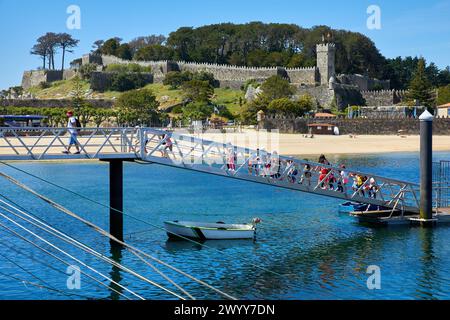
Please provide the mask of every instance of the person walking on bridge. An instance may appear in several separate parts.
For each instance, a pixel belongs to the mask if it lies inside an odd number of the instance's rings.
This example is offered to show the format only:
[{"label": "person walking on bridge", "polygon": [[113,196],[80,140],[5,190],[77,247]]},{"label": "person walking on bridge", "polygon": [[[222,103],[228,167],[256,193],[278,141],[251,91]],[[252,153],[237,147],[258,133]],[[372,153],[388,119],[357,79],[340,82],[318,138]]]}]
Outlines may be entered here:
[{"label": "person walking on bridge", "polygon": [[73,111],[68,111],[66,114],[68,118],[68,122],[67,127],[70,135],[69,142],[67,149],[67,150],[63,151],[63,153],[68,154],[70,153],[70,150],[72,146],[76,146],[75,147],[77,151],[73,154],[80,154],[80,151],[78,139],[78,133],[80,129],[81,125],[79,121],[74,115]]}]

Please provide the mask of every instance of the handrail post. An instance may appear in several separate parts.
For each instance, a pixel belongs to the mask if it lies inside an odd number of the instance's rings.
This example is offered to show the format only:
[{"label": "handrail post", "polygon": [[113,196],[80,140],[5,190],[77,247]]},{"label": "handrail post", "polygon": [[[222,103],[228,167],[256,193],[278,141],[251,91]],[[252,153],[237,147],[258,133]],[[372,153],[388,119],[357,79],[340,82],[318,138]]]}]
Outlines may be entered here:
[{"label": "handrail post", "polygon": [[144,128],[139,128],[139,132],[140,146],[140,155],[141,159],[145,159],[146,153],[146,142],[145,132]]}]

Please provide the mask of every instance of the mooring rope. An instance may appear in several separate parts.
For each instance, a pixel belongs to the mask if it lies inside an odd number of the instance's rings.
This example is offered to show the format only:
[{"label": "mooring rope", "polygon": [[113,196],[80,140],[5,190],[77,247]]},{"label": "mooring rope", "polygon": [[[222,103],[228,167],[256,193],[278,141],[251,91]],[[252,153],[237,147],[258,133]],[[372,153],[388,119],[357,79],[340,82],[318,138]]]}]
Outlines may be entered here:
[{"label": "mooring rope", "polygon": [[[93,255],[109,264],[119,268],[124,271],[129,273],[141,280],[162,289],[170,294],[174,295],[178,298],[184,300],[184,298],[163,287],[163,286],[145,277],[134,271],[111,259],[98,252],[85,244],[75,239],[45,223],[35,218],[7,203],[0,199],[0,203],[4,203],[5,204],[24,215],[39,223],[39,224],[36,223],[27,219],[0,205],[0,209],[1,208],[29,223],[35,226],[68,243],[73,245],[90,254]],[[182,288],[178,287],[182,292],[186,294],[191,298],[192,296],[188,293]],[[158,272],[159,270],[154,266],[154,270]],[[173,282],[174,286],[179,286]],[[171,282],[172,280],[166,276]],[[160,274],[164,277],[166,275]]]},{"label": "mooring rope", "polygon": [[[27,258],[34,262],[38,263],[54,271],[64,275],[67,276],[67,273],[51,265],[32,256],[27,254],[20,250],[14,247],[9,245],[4,241],[0,241],[0,245],[3,247],[7,248],[7,249],[15,252],[15,253]],[[98,282],[94,281],[92,283],[99,287],[102,287]],[[87,298],[85,299],[91,299],[91,297],[84,296]],[[92,281],[94,279],[92,279],[88,277],[88,279]],[[111,289],[113,288],[108,288]]]},{"label": "mooring rope", "polygon": [[[1,216],[9,221],[23,230],[27,232],[48,245],[53,248],[67,256],[78,263],[99,275],[130,293],[134,295],[142,300],[146,300],[143,297],[137,294],[108,277],[75,257],[61,249],[55,245],[41,237],[25,227],[13,220],[9,218],[5,215],[0,212],[0,216]],[[12,230],[4,225],[0,223],[0,226],[4,227],[9,230],[17,234],[17,233]]]},{"label": "mooring rope", "polygon": [[60,211],[82,222],[92,228],[96,231],[115,242],[159,263],[188,278],[206,287],[207,287],[225,297],[232,300],[237,300],[236,298],[226,293],[203,281],[194,277],[179,269],[170,265],[163,261],[146,253],[141,250],[122,241],[113,236],[109,233],[98,226],[87,220],[82,218],[76,214],[57,203],[50,199],[40,194],[6,174],[0,172],[0,176],[5,178],[14,184],[38,197]]},{"label": "mooring rope", "polygon": [[90,299],[89,297],[76,294],[71,294],[55,288],[44,285],[43,285],[36,283],[23,279],[7,274],[0,272],[0,275],[17,281],[22,283],[25,285],[30,285],[41,289],[45,289],[49,291],[53,291],[62,295],[67,296],[71,298],[74,296],[82,297],[85,298]]},{"label": "mooring rope", "polygon": [[[150,266],[163,277],[168,281],[178,288],[190,298],[194,300],[196,299],[191,295],[184,289],[167,276],[161,271],[152,264],[148,262],[146,263]],[[22,211],[35,218],[34,220],[40,221],[42,223],[37,217],[24,208],[22,207],[18,204],[4,195],[0,194],[0,198],[1,197],[10,202],[14,205],[16,206],[20,209],[19,211],[16,207],[15,210],[20,212],[20,211],[21,209]],[[130,251],[127,249],[130,252],[137,257],[142,260],[142,259],[139,255],[135,253]],[[0,202],[4,203],[9,206],[13,208],[15,207],[11,205],[0,200]],[[51,227],[56,230],[60,233],[64,233],[54,227]],[[66,233],[65,236],[69,237],[70,238]],[[9,248],[15,250],[11,247],[7,247]],[[57,271],[59,271],[65,274],[65,273],[59,270]],[[46,265],[51,268],[53,267]]]},{"label": "mooring rope", "polygon": [[91,298],[84,295],[83,295],[72,293],[65,292],[56,288],[55,288],[41,278],[37,276],[30,271],[25,268],[18,263],[14,261],[8,257],[0,253],[0,256],[7,260],[7,261],[11,263],[40,282],[44,284],[44,286],[41,286],[47,289],[51,289],[58,292],[63,295],[71,297],[73,296],[80,297],[87,299]]},{"label": "mooring rope", "polygon": [[[165,232],[168,232],[184,240],[208,249],[219,252],[222,256],[225,253],[216,248],[209,246],[205,244],[183,236],[169,231],[164,228],[129,214],[125,212],[109,206],[76,192],[69,189],[65,187],[52,182],[33,174],[7,163],[3,161],[0,161],[3,164],[13,169],[23,173],[48,184],[72,194],[90,202],[98,205],[115,211],[142,223]],[[263,271],[282,277],[291,276],[296,276],[289,274],[281,274],[267,268],[254,263],[240,255],[239,259],[248,263],[252,266]],[[0,172],[0,175],[6,178],[5,174]]]},{"label": "mooring rope", "polygon": [[[28,243],[50,256],[64,264],[71,267],[71,263],[68,262],[49,251],[38,245],[33,242],[25,237],[21,235],[5,225],[1,223],[0,222],[0,227],[1,227],[11,234]],[[80,272],[99,284],[122,296],[128,300],[132,300],[131,299],[122,293],[100,281],[84,271],[80,269]]]}]

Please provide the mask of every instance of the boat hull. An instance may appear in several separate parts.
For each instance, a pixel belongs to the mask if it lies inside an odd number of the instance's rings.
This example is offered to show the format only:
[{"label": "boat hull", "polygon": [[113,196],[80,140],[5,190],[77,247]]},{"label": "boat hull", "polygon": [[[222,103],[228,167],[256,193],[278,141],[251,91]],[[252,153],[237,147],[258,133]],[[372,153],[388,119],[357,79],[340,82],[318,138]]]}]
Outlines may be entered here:
[{"label": "boat hull", "polygon": [[174,222],[165,222],[164,224],[169,238],[178,239],[186,238],[203,241],[208,240],[221,240],[244,239],[253,239],[255,236],[256,229],[249,225],[242,225],[244,228],[239,229],[235,228],[227,228],[227,224],[220,225],[217,227],[202,227],[197,225],[193,223],[183,225],[182,223]]}]

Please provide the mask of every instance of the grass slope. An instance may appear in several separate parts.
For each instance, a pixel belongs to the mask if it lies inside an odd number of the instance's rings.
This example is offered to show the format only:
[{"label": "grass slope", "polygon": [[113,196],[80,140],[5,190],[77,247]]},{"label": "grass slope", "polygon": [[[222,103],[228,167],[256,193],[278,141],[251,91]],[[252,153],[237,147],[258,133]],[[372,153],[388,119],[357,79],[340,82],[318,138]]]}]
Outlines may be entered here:
[{"label": "grass slope", "polygon": [[[57,99],[70,98],[70,94],[74,87],[74,80],[64,80],[52,83],[49,88],[32,87],[28,91],[34,95],[37,99]],[[240,90],[235,90],[227,88],[216,88],[214,91],[213,102],[220,105],[225,105],[236,116],[241,108],[240,101],[244,102],[244,93]],[[145,88],[152,90],[156,96],[162,107],[172,105],[182,101],[182,93],[180,89],[171,90],[169,87],[159,83],[154,83],[146,86]],[[112,99],[117,98],[123,93],[112,91],[108,91],[103,93],[97,92],[92,92],[88,98],[105,99]],[[89,81],[82,81],[82,87],[84,92],[88,93],[90,89]]]}]

